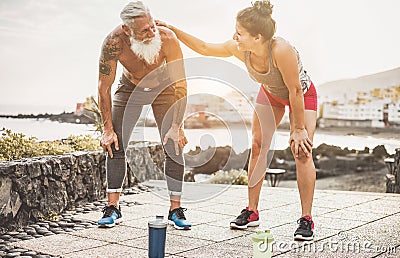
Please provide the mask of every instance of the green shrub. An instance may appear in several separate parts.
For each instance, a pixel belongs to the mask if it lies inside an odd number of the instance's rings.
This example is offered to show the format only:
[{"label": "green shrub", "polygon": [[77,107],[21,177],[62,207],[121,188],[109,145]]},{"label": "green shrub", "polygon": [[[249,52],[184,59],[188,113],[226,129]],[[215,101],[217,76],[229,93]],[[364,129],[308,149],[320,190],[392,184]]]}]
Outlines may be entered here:
[{"label": "green shrub", "polygon": [[229,171],[224,171],[220,170],[214,173],[214,175],[208,182],[208,183],[219,184],[225,184],[242,185],[246,185],[248,184],[248,180],[247,171],[246,171],[242,169],[238,170],[233,169]]},{"label": "green shrub", "polygon": [[36,137],[28,137],[21,133],[14,133],[10,130],[3,128],[0,138],[0,161],[5,161],[16,160],[24,158],[28,158],[46,155],[59,155],[79,151],[87,151],[100,149],[100,145],[99,140],[90,135],[83,135],[75,136],[71,135],[68,139],[52,141],[46,141],[38,142]]},{"label": "green shrub", "polygon": [[90,135],[80,135],[78,136],[70,135],[68,140],[70,141],[69,144],[73,147],[74,151],[85,151],[98,150],[101,148],[99,139],[96,138]]},{"label": "green shrub", "polygon": [[32,157],[33,146],[37,140],[33,137],[27,137],[21,133],[12,133],[11,130],[3,129],[2,131],[2,135],[0,139],[0,160],[12,160],[19,159],[25,157]]}]

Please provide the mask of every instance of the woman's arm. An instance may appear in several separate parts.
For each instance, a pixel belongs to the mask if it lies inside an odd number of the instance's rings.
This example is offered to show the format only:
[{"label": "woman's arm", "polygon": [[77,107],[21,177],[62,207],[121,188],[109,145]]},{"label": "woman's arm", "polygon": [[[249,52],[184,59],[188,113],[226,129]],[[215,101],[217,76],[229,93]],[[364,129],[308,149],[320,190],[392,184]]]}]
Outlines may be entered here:
[{"label": "woman's arm", "polygon": [[183,31],[173,26],[161,21],[156,20],[156,24],[159,26],[164,26],[168,28],[174,32],[180,41],[190,48],[194,51],[202,55],[208,56],[223,57],[229,57],[233,55],[241,55],[237,49],[236,44],[233,40],[229,40],[223,43],[208,43],[203,41],[198,38]]},{"label": "woman's arm", "polygon": [[291,128],[291,136],[289,142],[294,141],[295,147],[295,154],[298,158],[300,147],[304,152],[308,156],[312,148],[312,142],[309,138],[305,126],[305,120],[304,99],[301,85],[299,77],[298,62],[296,52],[290,44],[286,42],[278,42],[273,52],[273,56],[277,66],[282,75],[283,80],[289,91],[289,101],[292,108],[294,122],[290,124],[295,128]]}]

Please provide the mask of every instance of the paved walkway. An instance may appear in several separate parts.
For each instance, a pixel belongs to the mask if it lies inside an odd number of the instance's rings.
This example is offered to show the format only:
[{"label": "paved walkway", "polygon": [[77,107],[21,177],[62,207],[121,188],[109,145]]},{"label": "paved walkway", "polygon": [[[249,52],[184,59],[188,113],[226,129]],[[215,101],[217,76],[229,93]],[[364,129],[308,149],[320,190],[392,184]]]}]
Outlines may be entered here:
[{"label": "paved walkway", "polygon": [[[400,257],[400,195],[326,190],[315,190],[314,215],[316,237],[313,242],[293,242],[292,238],[300,210],[298,190],[279,187],[263,187],[260,202],[260,227],[249,230],[229,230],[229,223],[247,203],[247,186],[212,185],[197,183],[184,183],[185,202],[184,207],[188,208],[186,216],[194,224],[191,231],[179,231],[170,226],[167,229],[166,256],[171,257],[252,257],[253,252],[251,236],[256,230],[270,229],[275,238],[273,249],[273,256],[278,257]],[[155,215],[160,214],[166,215],[169,204],[168,200],[162,197],[166,195],[164,182],[152,181],[147,183],[155,187],[153,192],[149,192],[122,196],[122,200],[129,202],[135,201],[141,204],[122,208],[124,223],[110,229],[92,228],[17,242],[13,246],[55,256],[66,257],[147,257],[147,222],[154,219]],[[99,211],[75,216],[85,220],[97,221],[101,215]]]}]

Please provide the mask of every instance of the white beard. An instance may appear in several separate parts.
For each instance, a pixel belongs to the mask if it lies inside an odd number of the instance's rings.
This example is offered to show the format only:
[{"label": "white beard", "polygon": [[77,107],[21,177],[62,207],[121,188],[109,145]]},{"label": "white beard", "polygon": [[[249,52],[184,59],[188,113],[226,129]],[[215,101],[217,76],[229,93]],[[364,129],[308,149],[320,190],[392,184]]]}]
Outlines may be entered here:
[{"label": "white beard", "polygon": [[[150,65],[155,63],[156,62],[160,52],[162,44],[161,37],[159,32],[158,29],[155,33],[155,37],[151,38],[147,38],[143,40],[139,41],[135,39],[134,39],[133,35],[130,39],[131,45],[131,49],[139,58],[143,59],[146,63]],[[148,43],[143,43],[149,40],[152,40]]]}]

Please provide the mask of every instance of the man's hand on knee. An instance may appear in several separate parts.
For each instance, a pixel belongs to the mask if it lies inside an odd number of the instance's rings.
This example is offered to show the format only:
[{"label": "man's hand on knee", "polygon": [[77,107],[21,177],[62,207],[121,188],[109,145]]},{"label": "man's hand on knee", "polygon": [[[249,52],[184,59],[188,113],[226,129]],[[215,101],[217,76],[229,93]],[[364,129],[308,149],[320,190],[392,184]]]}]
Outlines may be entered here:
[{"label": "man's hand on knee", "polygon": [[113,154],[111,146],[113,143],[116,150],[119,150],[118,138],[117,135],[114,131],[115,130],[105,130],[102,135],[100,143],[102,147],[104,152],[108,151],[109,154],[111,158],[113,158]]},{"label": "man's hand on knee", "polygon": [[184,133],[183,129],[175,126],[171,126],[171,127],[164,137],[163,144],[166,145],[169,139],[173,141],[176,155],[179,155],[179,147],[183,149],[184,147],[188,142]]}]

